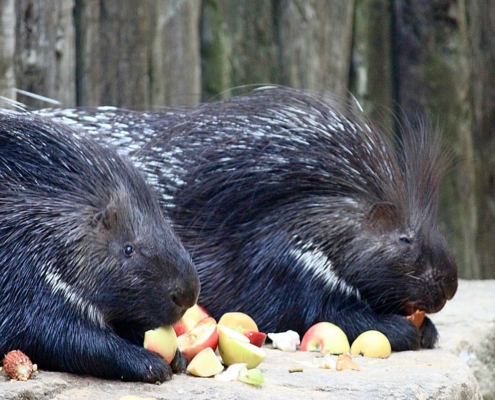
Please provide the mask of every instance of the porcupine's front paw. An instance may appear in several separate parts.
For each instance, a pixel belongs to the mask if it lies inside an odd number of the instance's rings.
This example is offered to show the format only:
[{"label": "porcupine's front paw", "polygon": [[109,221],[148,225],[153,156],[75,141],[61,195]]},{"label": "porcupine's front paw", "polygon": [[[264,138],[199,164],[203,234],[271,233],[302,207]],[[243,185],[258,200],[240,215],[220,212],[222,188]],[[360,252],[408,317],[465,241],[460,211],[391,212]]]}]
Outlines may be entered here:
[{"label": "porcupine's front paw", "polygon": [[187,364],[187,360],[185,356],[177,349],[176,354],[170,365],[174,373],[184,373],[186,372]]},{"label": "porcupine's front paw", "polygon": [[124,356],[119,358],[112,368],[113,370],[107,378],[116,379],[120,379],[126,381],[136,381],[154,383],[166,381],[171,379],[173,375],[172,367],[158,354],[143,348],[138,350],[138,354],[134,353],[134,357],[130,357]]}]

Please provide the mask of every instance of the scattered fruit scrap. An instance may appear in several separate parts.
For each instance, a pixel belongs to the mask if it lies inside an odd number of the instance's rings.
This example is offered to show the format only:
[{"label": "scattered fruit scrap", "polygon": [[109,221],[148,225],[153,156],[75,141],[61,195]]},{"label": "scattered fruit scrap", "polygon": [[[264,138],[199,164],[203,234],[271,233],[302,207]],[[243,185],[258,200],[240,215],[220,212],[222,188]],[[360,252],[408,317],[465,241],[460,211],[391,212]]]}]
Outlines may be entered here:
[{"label": "scattered fruit scrap", "polygon": [[5,371],[8,376],[14,380],[21,381],[27,381],[37,369],[36,363],[33,365],[29,357],[22,352],[18,350],[14,350],[7,353],[4,358],[3,362],[3,366]]},{"label": "scattered fruit scrap", "polygon": [[260,370],[256,368],[251,369],[247,369],[247,363],[237,363],[231,365],[223,372],[219,374],[215,375],[215,379],[222,382],[235,381],[237,380],[245,383],[257,386],[262,384],[264,382],[264,378]]},{"label": "scattered fruit scrap", "polygon": [[239,376],[241,372],[241,370],[247,370],[247,364],[245,363],[237,363],[231,365],[224,371],[216,375],[215,374],[215,379],[222,382],[235,381]]},{"label": "scattered fruit scrap", "polygon": [[347,370],[353,370],[360,371],[360,369],[359,365],[354,362],[348,353],[345,353],[338,356],[336,362],[336,368],[338,371]]},{"label": "scattered fruit scrap", "polygon": [[261,372],[258,368],[252,368],[254,369],[249,369],[246,371],[241,371],[240,376],[239,374],[238,380],[245,383],[257,386],[262,384],[263,382],[264,384],[264,378]]},{"label": "scattered fruit scrap", "polygon": [[268,333],[268,337],[272,342],[273,347],[288,352],[295,352],[300,344],[300,337],[298,333],[289,329],[288,331],[280,333]]}]

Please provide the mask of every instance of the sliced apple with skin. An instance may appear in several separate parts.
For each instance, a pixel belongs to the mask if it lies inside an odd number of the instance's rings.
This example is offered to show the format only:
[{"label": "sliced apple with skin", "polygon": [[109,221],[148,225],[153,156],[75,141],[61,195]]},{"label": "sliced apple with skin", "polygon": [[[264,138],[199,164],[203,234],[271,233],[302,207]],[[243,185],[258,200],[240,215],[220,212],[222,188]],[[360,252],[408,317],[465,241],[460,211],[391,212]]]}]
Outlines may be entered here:
[{"label": "sliced apple with skin", "polygon": [[201,306],[196,304],[191,307],[187,309],[182,318],[175,324],[173,326],[177,336],[181,336],[183,334],[188,332],[200,321],[205,318],[210,316],[206,310]]},{"label": "sliced apple with skin", "polygon": [[201,351],[192,359],[187,368],[187,371],[192,375],[199,377],[208,377],[213,376],[222,372],[224,368],[212,348],[208,347]]},{"label": "sliced apple with skin", "polygon": [[259,347],[263,345],[266,339],[267,335],[264,333],[259,331],[258,327],[254,320],[248,315],[244,313],[240,312],[230,312],[225,314],[219,319],[218,325],[222,325],[235,330],[245,335],[249,339],[251,343]]},{"label": "sliced apple with skin", "polygon": [[146,331],[144,337],[144,347],[149,350],[155,352],[159,354],[170,364],[175,356],[178,344],[177,343],[177,337],[174,330],[171,326],[165,326],[154,329]]},{"label": "sliced apple with skin", "polygon": [[389,341],[387,337],[382,333],[378,331],[374,330],[370,330],[362,333],[355,339],[352,345],[350,352],[353,355],[362,355],[366,357],[381,358],[388,358],[391,354],[391,346]]},{"label": "sliced apple with skin", "polygon": [[318,351],[322,353],[340,354],[350,352],[350,347],[349,342],[344,332],[337,326],[329,322],[321,322],[312,326],[304,335],[300,346],[300,350],[305,351]]},{"label": "sliced apple with skin", "polygon": [[244,313],[240,312],[230,312],[223,314],[219,321],[218,320],[218,325],[226,326],[227,327],[238,331],[247,330],[254,331],[258,332],[259,330],[254,320],[248,315]]},{"label": "sliced apple with skin", "polygon": [[182,335],[177,338],[177,345],[179,349],[189,362],[202,350],[208,347],[215,351],[218,341],[217,323],[213,317],[207,317],[198,322],[190,331]]},{"label": "sliced apple with skin", "polygon": [[248,369],[257,367],[265,357],[266,355],[264,350],[250,343],[248,338],[239,332],[222,325],[218,325],[218,349],[224,363],[227,366],[238,363],[246,363]]}]

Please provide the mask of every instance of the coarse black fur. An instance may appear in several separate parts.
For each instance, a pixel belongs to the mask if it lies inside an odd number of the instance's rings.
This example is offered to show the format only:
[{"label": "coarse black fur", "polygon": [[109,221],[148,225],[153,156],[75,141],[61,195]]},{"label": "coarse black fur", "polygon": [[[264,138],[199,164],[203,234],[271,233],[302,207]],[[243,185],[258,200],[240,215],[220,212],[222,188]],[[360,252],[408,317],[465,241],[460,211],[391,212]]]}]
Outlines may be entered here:
[{"label": "coarse black fur", "polygon": [[216,318],[228,311],[242,311],[252,316],[262,331],[274,332],[293,329],[302,334],[317,321],[330,321],[340,326],[352,341],[363,331],[377,329],[388,337],[394,351],[434,347],[438,332],[428,317],[420,329],[404,317],[415,311],[438,312],[455,293],[457,286],[457,266],[437,223],[438,189],[447,161],[437,136],[426,128],[403,130],[401,141],[394,141],[358,116],[328,99],[288,88],[267,87],[223,101],[202,105],[194,110],[139,113],[115,109],[54,111],[48,112],[68,122],[79,124],[99,138],[116,144],[132,158],[161,192],[162,200],[177,232],[192,255],[202,282],[202,290],[199,301]]},{"label": "coarse black fur", "polygon": [[114,151],[88,138],[80,138],[70,127],[27,113],[0,112],[0,297],[0,355],[15,349],[21,349],[41,368],[114,379],[154,382],[170,379],[173,371],[182,372],[185,368],[185,358],[178,352],[170,367],[161,356],[143,348],[143,337],[146,330],[175,323],[187,308],[196,302],[199,290],[199,281],[191,259],[162,213],[153,190],[147,185],[141,172]]}]

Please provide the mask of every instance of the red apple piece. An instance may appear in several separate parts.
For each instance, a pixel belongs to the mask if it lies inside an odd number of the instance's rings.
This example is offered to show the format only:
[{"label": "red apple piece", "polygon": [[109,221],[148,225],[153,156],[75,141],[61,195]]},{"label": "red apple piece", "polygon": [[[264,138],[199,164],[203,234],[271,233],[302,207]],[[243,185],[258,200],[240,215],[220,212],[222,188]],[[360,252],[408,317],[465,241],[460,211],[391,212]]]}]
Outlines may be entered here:
[{"label": "red apple piece", "polygon": [[261,332],[250,330],[242,330],[242,332],[241,333],[249,339],[250,343],[258,347],[262,347],[265,342],[267,335],[267,334]]},{"label": "red apple piece", "polygon": [[208,347],[215,351],[218,341],[218,337],[217,324],[214,318],[210,317],[207,317],[198,322],[193,329],[177,338],[177,344],[179,349],[189,362],[202,350]]},{"label": "red apple piece", "polygon": [[173,326],[177,336],[181,336],[183,334],[188,332],[201,320],[205,318],[211,316],[207,312],[201,305],[195,304],[186,311],[181,319],[175,324]]},{"label": "red apple piece", "polygon": [[300,350],[305,351],[318,351],[322,353],[341,354],[350,352],[350,347],[349,342],[344,332],[340,328],[333,324],[328,322],[321,322],[312,326],[305,334],[301,342]]},{"label": "red apple piece", "polygon": [[165,326],[154,329],[146,331],[144,337],[144,347],[149,350],[155,352],[159,354],[170,364],[174,358],[176,353],[177,347],[177,338],[174,329],[170,326]]}]

